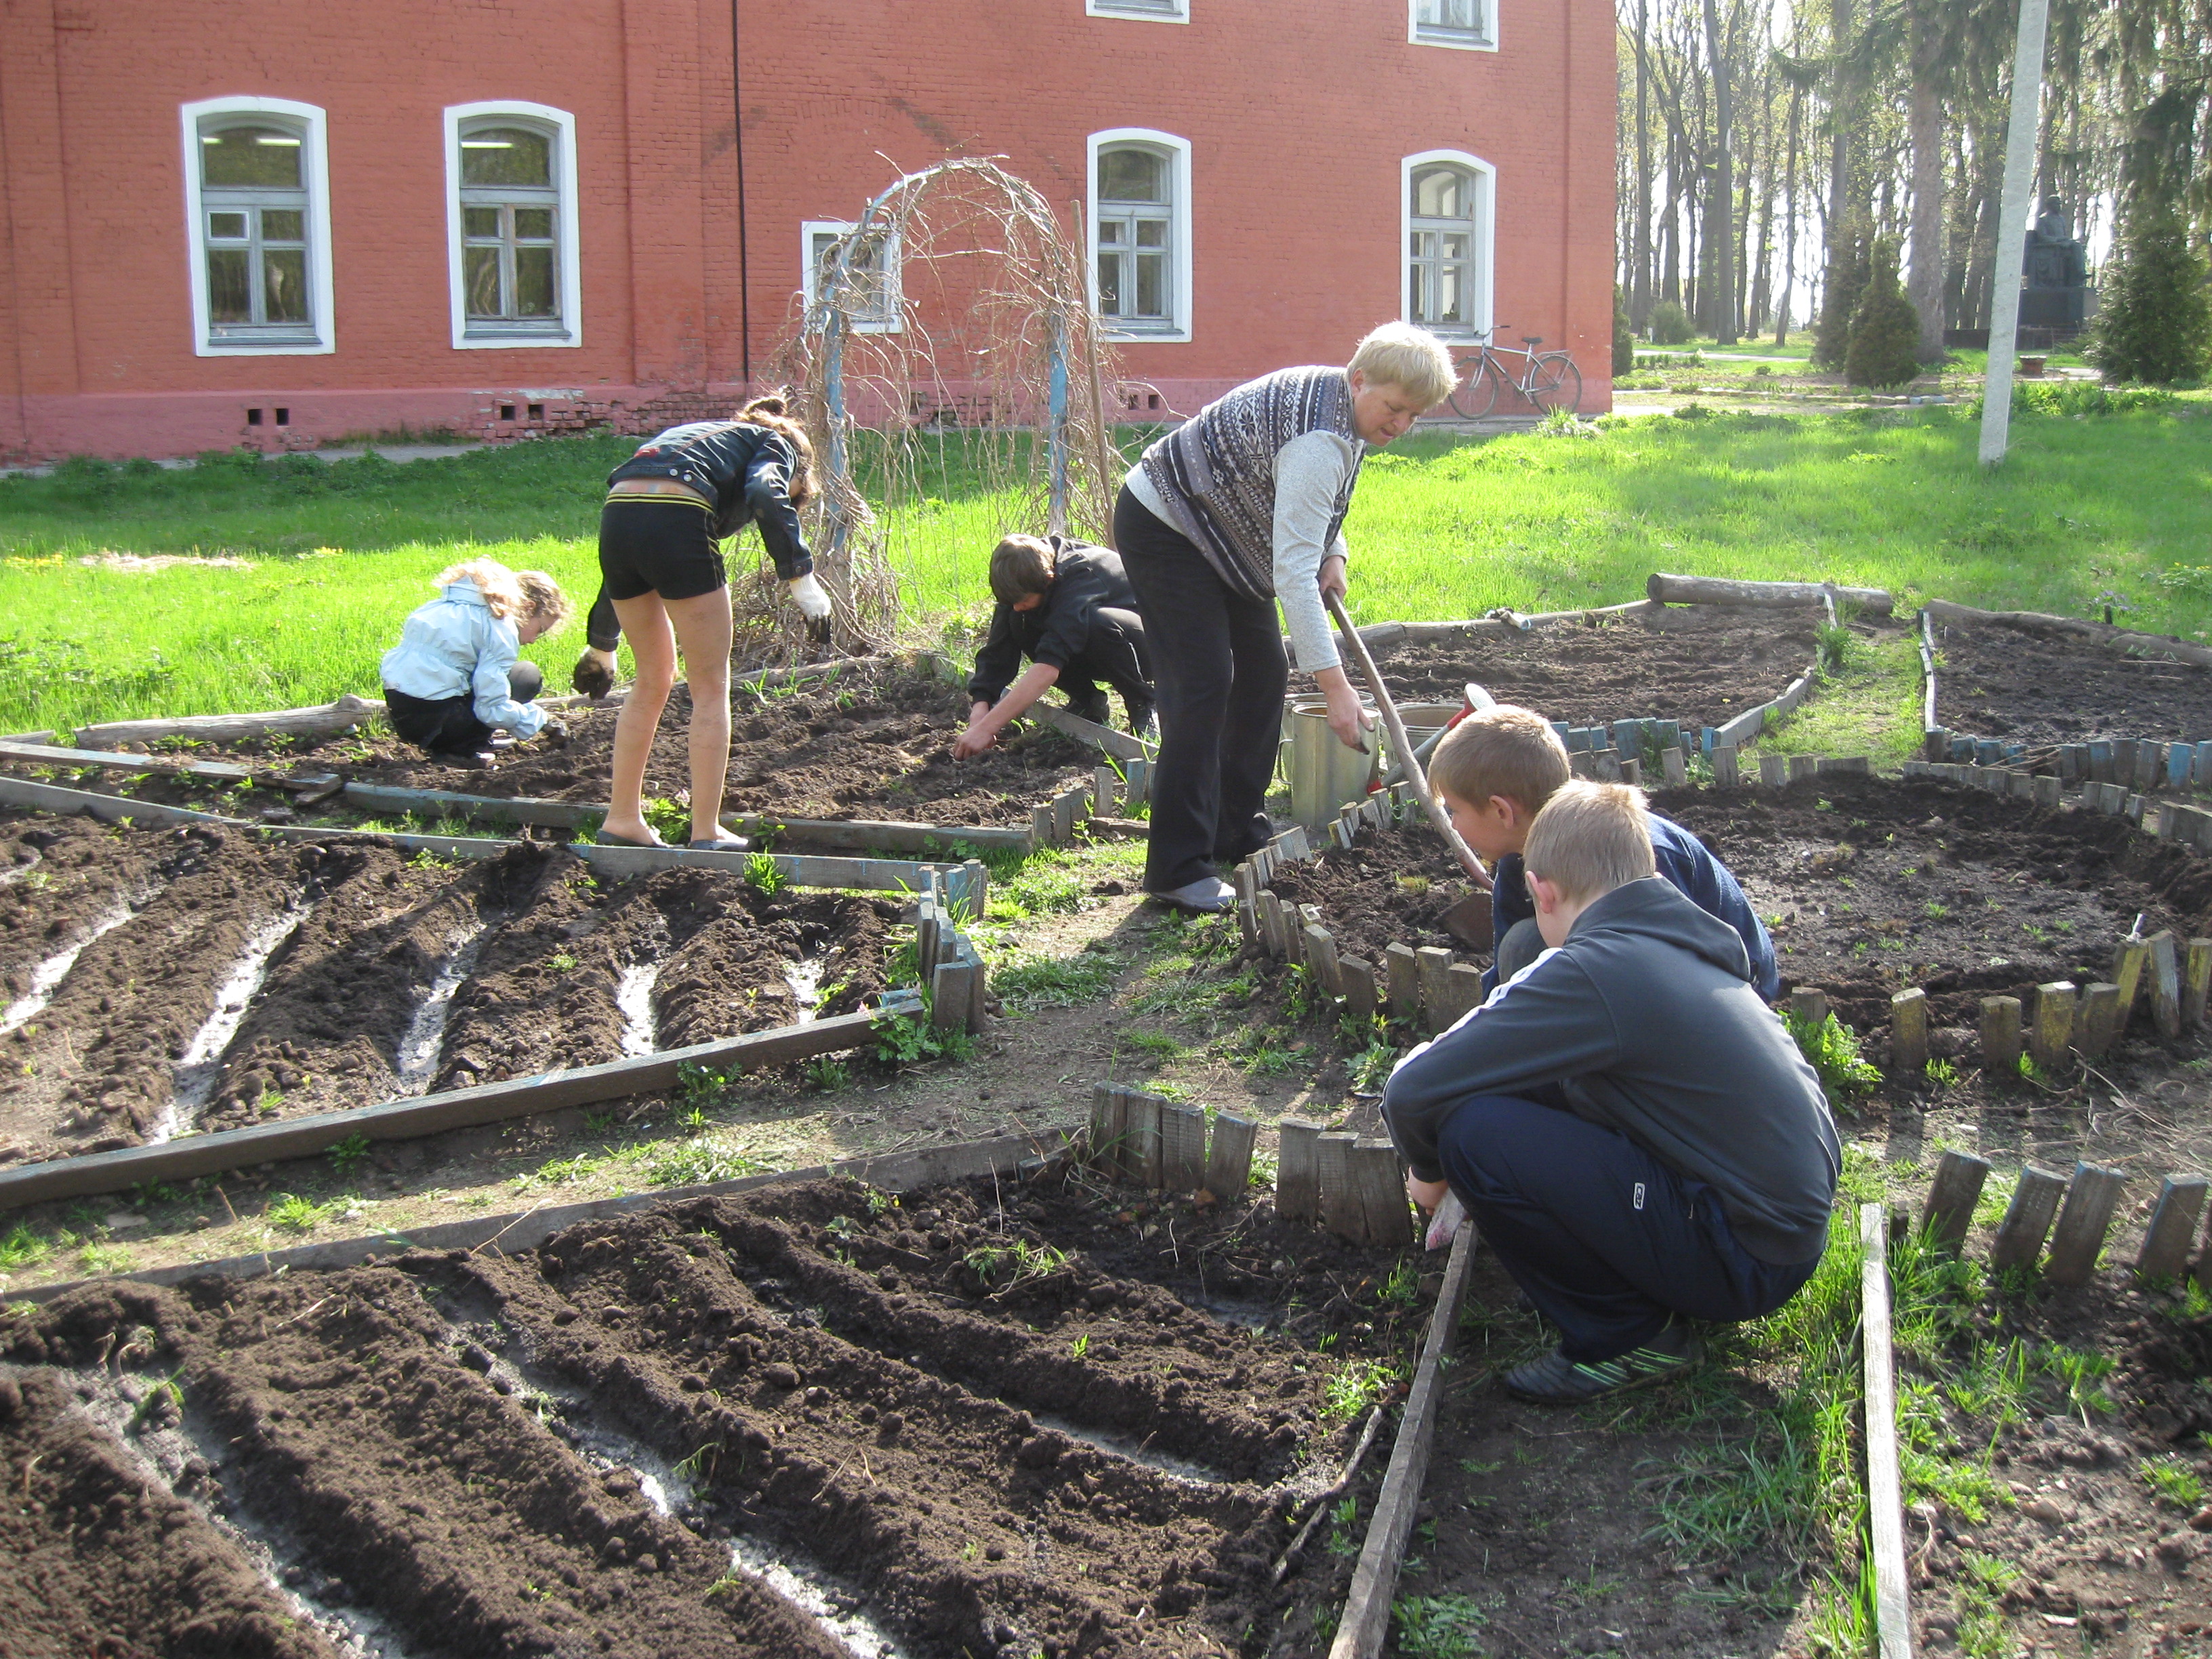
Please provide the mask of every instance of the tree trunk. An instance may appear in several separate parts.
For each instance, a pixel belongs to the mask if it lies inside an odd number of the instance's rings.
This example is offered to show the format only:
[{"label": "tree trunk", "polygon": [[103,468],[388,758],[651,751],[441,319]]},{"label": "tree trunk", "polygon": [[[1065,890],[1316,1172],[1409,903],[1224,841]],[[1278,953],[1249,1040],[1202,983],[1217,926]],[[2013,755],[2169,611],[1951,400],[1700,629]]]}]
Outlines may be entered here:
[{"label": "tree trunk", "polygon": [[1929,0],[1917,0],[1913,13],[1910,118],[1912,154],[1912,203],[1910,224],[1910,276],[1906,293],[1918,311],[1919,339],[1917,355],[1923,363],[1938,362],[1944,355],[1942,305],[1943,158],[1940,43],[1935,24],[1925,14]]},{"label": "tree trunk", "polygon": [[1649,124],[1648,0],[1638,0],[1636,28],[1636,185],[1630,305],[1632,327],[1639,334],[1647,331],[1652,303],[1652,248],[1651,225],[1653,174]]},{"label": "tree trunk", "polygon": [[1668,183],[1666,202],[1661,222],[1661,299],[1680,303],[1682,294],[1680,271],[1679,219],[1680,179],[1678,163],[1679,142],[1670,134],[1668,149],[1667,166]]},{"label": "tree trunk", "polygon": [[1794,297],[1797,239],[1798,163],[1802,98],[1802,90],[1793,84],[1790,107],[1785,183],[1785,229],[1784,246],[1784,271],[1780,304],[1777,310],[1776,347],[1785,347]]},{"label": "tree trunk", "polygon": [[1831,0],[1831,48],[1835,65],[1832,77],[1829,112],[1832,131],[1830,176],[1824,239],[1824,268],[1832,270],[1839,253],[1838,239],[1848,233],[1850,202],[1851,135],[1855,102],[1853,75],[1849,61],[1852,21],[1851,0]]},{"label": "tree trunk", "polygon": [[1709,314],[1716,319],[1716,342],[1725,346],[1738,339],[1734,289],[1735,263],[1732,247],[1734,204],[1732,110],[1729,67],[1717,17],[1716,0],[1704,0],[1703,11],[1713,82],[1717,157],[1714,182],[1715,198],[1707,204],[1705,237],[1714,250],[1711,263],[1717,291],[1710,296]]}]

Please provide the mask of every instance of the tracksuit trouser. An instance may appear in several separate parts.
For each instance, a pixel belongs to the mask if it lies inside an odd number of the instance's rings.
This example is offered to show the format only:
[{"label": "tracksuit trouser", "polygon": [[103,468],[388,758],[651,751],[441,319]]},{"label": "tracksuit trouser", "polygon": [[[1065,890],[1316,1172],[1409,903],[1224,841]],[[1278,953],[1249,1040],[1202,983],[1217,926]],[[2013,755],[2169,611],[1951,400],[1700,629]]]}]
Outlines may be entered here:
[{"label": "tracksuit trouser", "polygon": [[1263,805],[1274,773],[1289,672],[1273,602],[1245,598],[1229,588],[1196,546],[1123,489],[1114,511],[1115,544],[1142,614],[1155,678],[1160,740],[1152,777],[1152,812],[1145,886],[1151,892],[1166,892],[1214,875],[1216,864],[1240,860],[1270,838]]},{"label": "tracksuit trouser", "polygon": [[[475,715],[472,694],[440,699],[419,698],[386,687],[387,718],[398,738],[438,756],[473,754],[488,749],[494,732]],[[519,702],[533,702],[544,689],[543,673],[535,663],[520,659],[508,672],[509,694]]]},{"label": "tracksuit trouser", "polygon": [[1061,667],[1056,683],[1077,713],[1105,725],[1104,685],[1119,694],[1134,731],[1153,710],[1155,700],[1147,638],[1143,619],[1133,611],[1103,605],[1093,611],[1085,651]]},{"label": "tracksuit trouser", "polygon": [[1451,1112],[1438,1139],[1446,1179],[1516,1283],[1559,1331],[1566,1358],[1589,1364],[1613,1358],[1650,1340],[1677,1315],[1713,1322],[1737,1322],[1780,1308],[1811,1279],[1820,1258],[1781,1266],[1751,1256],[1735,1238],[1714,1188],[1680,1175],[1624,1134],[1560,1109],[1516,1096],[1477,1096]]}]

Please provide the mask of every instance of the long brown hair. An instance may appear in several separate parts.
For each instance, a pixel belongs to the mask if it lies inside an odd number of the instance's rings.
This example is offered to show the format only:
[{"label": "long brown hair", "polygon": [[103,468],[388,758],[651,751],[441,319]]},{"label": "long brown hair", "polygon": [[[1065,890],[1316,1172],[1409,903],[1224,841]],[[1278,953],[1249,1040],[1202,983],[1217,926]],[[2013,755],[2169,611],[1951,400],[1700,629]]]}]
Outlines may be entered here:
[{"label": "long brown hair", "polygon": [[739,410],[737,417],[739,421],[767,428],[783,437],[793,449],[797,464],[787,487],[787,499],[793,507],[804,507],[816,494],[813,450],[804,427],[787,413],[788,405],[783,394],[773,393],[752,399]]}]

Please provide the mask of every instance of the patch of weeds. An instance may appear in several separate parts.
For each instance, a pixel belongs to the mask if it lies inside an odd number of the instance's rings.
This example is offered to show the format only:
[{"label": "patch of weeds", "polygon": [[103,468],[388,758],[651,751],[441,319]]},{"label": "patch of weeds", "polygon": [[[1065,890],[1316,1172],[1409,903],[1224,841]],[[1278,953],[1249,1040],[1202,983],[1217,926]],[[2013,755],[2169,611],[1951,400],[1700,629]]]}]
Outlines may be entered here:
[{"label": "patch of weeds", "polygon": [[1955,1606],[1960,1620],[1957,1638],[1960,1652],[1969,1659],[2010,1659],[2013,1645],[2009,1626],[2002,1611],[2001,1599],[2018,1581],[2021,1571],[2008,1562],[1979,1552],[1966,1552],[1961,1559],[1966,1576],[1956,1594]]},{"label": "patch of weeds", "polygon": [[698,1137],[660,1152],[645,1163],[644,1179],[656,1185],[694,1185],[732,1180],[766,1172],[771,1166],[708,1138]]},{"label": "patch of weeds", "polygon": [[1152,1031],[1138,1030],[1122,1033],[1121,1040],[1130,1047],[1164,1061],[1179,1058],[1188,1050],[1185,1044],[1164,1034]]},{"label": "patch of weeds", "polygon": [[357,1132],[331,1146],[327,1155],[333,1170],[342,1177],[347,1176],[355,1167],[368,1158],[371,1144],[365,1133]]},{"label": "patch of weeds", "polygon": [[305,1234],[334,1214],[337,1206],[335,1203],[319,1204],[303,1197],[288,1193],[279,1195],[267,1209],[266,1217],[270,1224],[297,1234]]},{"label": "patch of weeds", "polygon": [[2115,1404],[2105,1389],[2103,1381],[2117,1370],[2118,1361],[2112,1356],[2046,1343],[2032,1356],[2038,1368],[2058,1382],[2067,1395],[2069,1405],[2087,1427],[2091,1413],[2107,1414],[2115,1410]]},{"label": "patch of weeds", "polygon": [[876,1056],[885,1064],[914,1064],[944,1058],[963,1061],[974,1057],[977,1048],[972,1036],[959,1030],[938,1030],[922,1019],[888,1013],[878,1018],[870,1028],[877,1041]]},{"label": "patch of weeds", "polygon": [[1330,1377],[1324,1389],[1321,1416],[1325,1423],[1355,1418],[1380,1400],[1397,1378],[1394,1368],[1382,1361],[1350,1361]]},{"label": "patch of weeds", "polygon": [[1333,1506],[1330,1514],[1329,1534],[1327,1547],[1332,1555],[1343,1559],[1356,1557],[1361,1551],[1364,1542],[1358,1526],[1359,1506],[1358,1497],[1346,1497]]},{"label": "patch of weeds", "polygon": [[1867,1093],[1881,1080],[1880,1071],[1862,1058],[1856,1036],[1831,1012],[1816,1023],[1791,1011],[1784,1011],[1781,1018],[1808,1063],[1814,1067],[1832,1103],[1841,1097]]},{"label": "patch of weeds", "polygon": [[181,1366],[167,1376],[155,1381],[139,1401],[130,1420],[131,1427],[137,1430],[166,1406],[171,1406],[180,1413],[184,1405],[184,1394],[179,1379],[183,1371]]},{"label": "patch of weeds", "polygon": [[52,1243],[19,1221],[0,1237],[0,1270],[12,1270],[38,1266],[52,1254]]},{"label": "patch of weeds", "polygon": [[1066,957],[1025,957],[997,969],[992,974],[992,988],[1011,1013],[1028,1013],[1042,1008],[1074,1006],[1097,1000],[1110,989],[1124,963],[1119,954],[1087,946]]},{"label": "patch of weeds", "polygon": [[1477,1659],[1484,1651],[1478,1638],[1488,1622],[1486,1613],[1477,1601],[1463,1594],[1400,1597],[1392,1606],[1391,1624],[1396,1652],[1406,1659]]},{"label": "patch of weeds", "polygon": [[1001,875],[994,882],[986,909],[988,920],[1014,922],[1044,915],[1072,912],[1078,909],[1089,888],[1085,875],[1069,854],[1058,849],[1043,849],[1028,858],[1010,875]]},{"label": "patch of weeds", "polygon": [[2162,1504],[2191,1514],[2203,1504],[2206,1492],[2203,1480],[2194,1468],[2179,1457],[2170,1455],[2159,1458],[2144,1460],[2140,1465],[2141,1473]]},{"label": "patch of weeds", "polygon": [[1236,1051],[1248,1076],[1262,1077],[1285,1075],[1296,1070],[1311,1056],[1310,1045],[1287,1043],[1287,1034],[1279,1030],[1249,1030],[1238,1042]]},{"label": "patch of weeds", "polygon": [[1932,1058],[1926,1063],[1925,1073],[1930,1083],[1938,1089],[1955,1087],[1960,1080],[1960,1074],[1956,1067],[1948,1059]]},{"label": "patch of weeds", "polygon": [[1147,1085],[1147,1092],[1172,1102],[1187,1104],[1193,1099],[1193,1093],[1188,1086],[1175,1081],[1155,1079]]},{"label": "patch of weeds", "polygon": [[1076,1337],[1071,1343],[1070,1350],[1072,1357],[1079,1361],[1083,1359],[1087,1354],[1091,1339],[1087,1333]]},{"label": "patch of weeds", "polygon": [[573,1184],[588,1179],[612,1160],[606,1155],[578,1154],[570,1157],[550,1160],[536,1170],[517,1177],[514,1183],[516,1191],[524,1194],[543,1187]]},{"label": "patch of weeds", "polygon": [[690,838],[691,815],[689,806],[669,799],[654,797],[644,799],[641,804],[641,814],[648,826],[665,841],[679,845],[687,845]]},{"label": "patch of weeds", "polygon": [[744,880],[763,896],[772,896],[780,891],[787,884],[787,878],[783,869],[772,854],[765,852],[755,852],[747,857],[744,868]]},{"label": "patch of weeds", "polygon": [[688,1060],[679,1065],[678,1082],[678,1106],[683,1115],[696,1115],[703,1121],[703,1111],[723,1102],[732,1077]]},{"label": "patch of weeds", "polygon": [[850,1073],[844,1062],[830,1056],[821,1056],[807,1063],[802,1069],[802,1076],[808,1086],[823,1092],[830,1092],[845,1088],[850,1083]]},{"label": "patch of weeds", "polygon": [[554,973],[564,975],[572,972],[579,966],[579,959],[573,954],[564,951],[555,953],[547,959],[547,967]]},{"label": "patch of weeds", "polygon": [[1402,1261],[1394,1265],[1377,1292],[1377,1301],[1384,1306],[1411,1310],[1419,1300],[1419,1271],[1411,1261]]},{"label": "patch of weeds", "polygon": [[1391,1074],[1398,1056],[1398,1049],[1387,1041],[1377,1038],[1352,1057],[1349,1063],[1352,1087],[1356,1093],[1372,1095],[1380,1093]]},{"label": "patch of weeds", "polygon": [[969,1250],[962,1260],[981,1282],[1002,1288],[1046,1277],[1066,1267],[1067,1259],[1063,1250],[1018,1238],[1000,1243],[988,1243]]}]

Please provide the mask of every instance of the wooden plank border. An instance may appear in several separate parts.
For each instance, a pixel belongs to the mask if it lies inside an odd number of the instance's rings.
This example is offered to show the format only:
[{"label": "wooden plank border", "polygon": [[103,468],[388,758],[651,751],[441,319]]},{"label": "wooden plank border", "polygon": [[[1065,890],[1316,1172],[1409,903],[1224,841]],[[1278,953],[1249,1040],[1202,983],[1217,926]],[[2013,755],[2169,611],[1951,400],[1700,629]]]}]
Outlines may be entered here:
[{"label": "wooden plank border", "polygon": [[206,1277],[247,1279],[280,1273],[350,1267],[411,1250],[495,1249],[501,1255],[528,1250],[579,1222],[611,1219],[659,1206],[755,1190],[765,1187],[848,1176],[895,1192],[988,1174],[1008,1174],[1058,1154],[1073,1132],[1065,1129],[912,1151],[880,1158],[869,1155],[787,1170],[552,1207],[481,1216],[398,1232],[390,1231],[278,1250],[9,1290],[9,1299],[47,1302],[78,1290],[128,1283],[170,1285]]},{"label": "wooden plank border", "polygon": [[1329,1654],[1329,1659],[1376,1659],[1384,1642],[1401,1562],[1412,1530],[1435,1431],[1445,1361],[1451,1350],[1471,1272],[1477,1232],[1472,1222],[1463,1222],[1455,1236],[1382,1488]]},{"label": "wooden plank border", "polygon": [[1881,1659],[1912,1659],[1912,1644],[1904,1538],[1901,1484],[1897,1444],[1890,1286],[1887,1263],[1887,1212],[1884,1204],[1871,1201],[1860,1206],[1859,1231],[1862,1251],[1862,1319],[1870,1553],[1875,1571],[1876,1630]]}]

